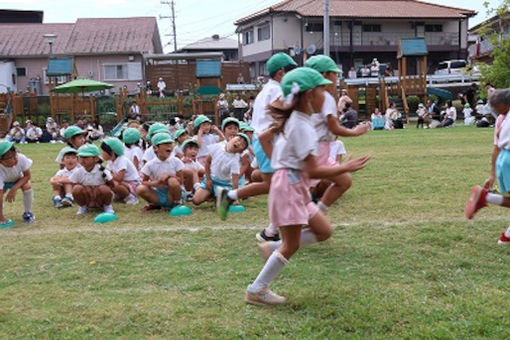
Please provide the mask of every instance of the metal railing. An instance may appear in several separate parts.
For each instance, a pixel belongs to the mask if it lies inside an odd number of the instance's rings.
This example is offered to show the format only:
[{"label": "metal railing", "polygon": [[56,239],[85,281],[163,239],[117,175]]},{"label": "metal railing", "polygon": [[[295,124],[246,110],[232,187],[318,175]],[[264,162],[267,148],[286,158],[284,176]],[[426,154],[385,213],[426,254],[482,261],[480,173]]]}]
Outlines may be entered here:
[{"label": "metal railing", "polygon": [[[467,74],[453,74],[451,75],[427,75],[427,84],[429,85],[449,83],[456,83],[467,84],[479,81],[481,76],[480,74],[475,74],[471,75]],[[356,86],[369,85],[379,84],[380,80],[378,77],[365,77],[367,78],[343,79],[346,85]],[[398,79],[397,75],[392,77],[384,77],[384,81],[388,84],[393,84],[398,83]]]},{"label": "metal railing", "polygon": [[[414,31],[407,32],[353,32],[353,46],[398,46],[398,42],[402,39],[409,38],[415,38],[416,36]],[[427,32],[420,36],[425,38],[427,45],[438,45],[457,46],[459,43],[459,36],[458,32]],[[345,32],[341,33],[332,31],[330,39],[332,45],[341,46],[350,46],[350,32]]]}]

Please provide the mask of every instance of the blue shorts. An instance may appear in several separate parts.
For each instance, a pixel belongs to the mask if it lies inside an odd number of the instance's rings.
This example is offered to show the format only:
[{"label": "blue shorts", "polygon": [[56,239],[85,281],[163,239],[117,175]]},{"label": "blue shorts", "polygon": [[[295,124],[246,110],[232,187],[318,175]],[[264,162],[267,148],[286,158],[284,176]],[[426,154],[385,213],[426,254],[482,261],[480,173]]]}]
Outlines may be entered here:
[{"label": "blue shorts", "polygon": [[[159,205],[163,207],[172,207],[175,205],[168,201],[168,188],[164,188],[162,189],[154,187],[153,189],[155,190],[158,196],[159,201]],[[185,200],[187,196],[187,194],[184,188],[181,188],[181,200]]]},{"label": "blue shorts", "polygon": [[4,191],[12,188],[16,183],[17,182],[5,182],[4,185],[4,189],[3,189]]},{"label": "blue shorts", "polygon": [[269,174],[273,174],[275,172],[273,168],[271,166],[271,160],[268,158],[259,142],[257,137],[253,134],[253,149],[258,165],[259,169],[261,173]]},{"label": "blue shorts", "polygon": [[497,159],[495,169],[496,167],[496,173],[500,192],[507,195],[510,194],[510,150],[502,149],[501,150]]},{"label": "blue shorts", "polygon": [[[213,177],[212,180],[213,184],[213,188],[211,193],[215,198],[216,196],[216,187],[219,186],[226,188],[229,190],[233,189],[232,188],[232,184],[229,182],[221,181]],[[205,175],[201,183],[201,187],[206,190],[208,190],[207,187],[207,179]]]}]

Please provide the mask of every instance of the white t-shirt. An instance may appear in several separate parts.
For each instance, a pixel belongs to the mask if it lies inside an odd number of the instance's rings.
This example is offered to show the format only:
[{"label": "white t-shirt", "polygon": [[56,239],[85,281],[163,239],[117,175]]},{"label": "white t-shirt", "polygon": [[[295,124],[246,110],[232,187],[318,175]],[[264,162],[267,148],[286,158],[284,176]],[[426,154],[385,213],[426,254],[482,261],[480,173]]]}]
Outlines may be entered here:
[{"label": "white t-shirt", "polygon": [[[106,184],[106,182],[112,180],[112,176],[111,172],[107,169],[104,170],[104,172],[100,170],[100,165],[96,164],[93,169],[89,172],[83,167],[79,167],[76,171],[72,173],[69,179],[71,182],[79,184],[86,186],[97,186],[101,185]],[[106,175],[103,178],[103,172]]]},{"label": "white t-shirt", "polygon": [[347,152],[346,151],[345,146],[343,142],[339,140],[335,140],[330,143],[330,158],[334,160],[336,160],[338,155],[346,155]]},{"label": "white t-shirt", "polygon": [[209,146],[208,149],[209,155],[211,155],[211,176],[221,181],[230,182],[232,181],[232,174],[240,174],[240,154],[236,153],[230,153],[225,150],[227,143],[224,141]]},{"label": "white t-shirt", "polygon": [[199,170],[204,170],[204,167],[199,162],[195,160],[196,161],[187,162],[189,163],[183,162],[184,166],[184,168],[188,169]]},{"label": "white t-shirt", "polygon": [[284,131],[277,136],[274,144],[271,162],[272,169],[288,169],[301,170],[304,166],[304,159],[311,154],[318,156],[318,138],[309,115],[297,111],[293,111],[290,117],[285,124]]},{"label": "white t-shirt", "polygon": [[167,174],[171,176],[176,176],[177,172],[178,172],[185,168],[183,162],[179,159],[175,157],[170,157],[163,161],[156,157],[144,165],[141,171],[143,174],[148,176],[152,180],[157,180],[163,176]]},{"label": "white t-shirt", "polygon": [[38,127],[32,127],[28,129],[26,133],[26,137],[30,139],[34,139],[39,137],[42,136],[42,130]]},{"label": "white t-shirt", "polygon": [[64,168],[57,171],[55,176],[61,177],[65,177],[69,178],[73,173],[77,171],[80,166],[78,163],[74,168],[69,170],[70,169]]},{"label": "white t-shirt", "polygon": [[135,156],[138,160],[138,167],[140,170],[142,166],[142,162],[144,154],[144,153],[140,147],[135,145],[134,145],[130,148],[126,147],[125,149],[124,156],[126,156],[134,165],[134,162]]},{"label": "white t-shirt", "polygon": [[325,92],[325,99],[320,113],[312,114],[311,119],[319,140],[320,141],[331,141],[335,136],[329,131],[328,122],[328,116],[332,115],[336,116],[337,112],[337,108],[336,104],[335,99],[329,92]]},{"label": "white t-shirt", "polygon": [[28,158],[24,155],[18,152],[18,161],[16,165],[12,167],[6,167],[0,164],[0,190],[4,190],[4,184],[8,182],[16,182],[20,179],[24,177],[24,172],[28,170],[31,166],[33,162],[32,160]]},{"label": "white t-shirt", "polygon": [[116,158],[115,161],[108,161],[108,167],[110,171],[114,174],[116,174],[125,169],[125,173],[123,181],[132,182],[130,181],[135,181],[139,182],[140,180],[138,172],[136,168],[132,162],[124,155],[123,155]]},{"label": "white t-shirt", "polygon": [[457,117],[457,111],[455,107],[453,106],[446,109],[446,114],[448,118],[450,118],[455,121]]},{"label": "white t-shirt", "polygon": [[464,118],[470,118],[472,115],[473,110],[470,108],[464,108],[463,110]]},{"label": "white t-shirt", "polygon": [[166,89],[166,83],[163,81],[158,81],[157,85],[158,89],[158,90],[162,91]]},{"label": "white t-shirt", "polygon": [[181,145],[176,145],[173,150],[171,155],[176,157],[178,156],[182,157],[183,155],[183,151]]},{"label": "white t-shirt", "polygon": [[[209,134],[203,134],[201,140],[201,144],[198,152],[197,157],[203,157],[208,155],[208,146],[218,143],[220,138],[218,135],[211,133],[207,133]],[[194,136],[193,138],[194,140],[198,140],[198,136]]]},{"label": "white t-shirt", "polygon": [[[502,126],[501,124],[501,128],[499,131],[499,137],[498,146],[501,150],[502,149],[510,150],[510,119],[506,118],[508,119],[504,119]],[[510,112],[506,114],[510,114]]]},{"label": "white t-shirt", "polygon": [[252,119],[251,126],[255,129],[255,133],[258,134],[266,130],[273,121],[273,119],[266,108],[266,107],[272,103],[282,95],[282,91],[280,85],[281,84],[271,78],[264,86],[263,88],[257,96],[254,103]]},{"label": "white t-shirt", "polygon": [[148,162],[155,158],[156,158],[156,154],[153,147],[151,146],[150,145],[145,151],[142,158],[142,161],[147,163]]}]

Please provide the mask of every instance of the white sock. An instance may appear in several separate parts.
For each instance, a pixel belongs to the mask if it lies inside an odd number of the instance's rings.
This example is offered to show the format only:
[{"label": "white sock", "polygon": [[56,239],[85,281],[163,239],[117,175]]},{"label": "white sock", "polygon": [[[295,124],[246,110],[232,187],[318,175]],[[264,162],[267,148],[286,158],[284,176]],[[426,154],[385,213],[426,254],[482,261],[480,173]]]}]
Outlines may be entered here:
[{"label": "white sock", "polygon": [[61,196],[59,195],[55,195],[54,198],[55,199],[57,200],[61,200]]},{"label": "white sock", "polygon": [[174,206],[178,206],[182,205],[182,200],[176,200],[178,201],[174,201],[173,204]]},{"label": "white sock", "polygon": [[23,192],[23,202],[25,210],[25,212],[30,212],[32,211],[33,195],[33,190],[31,189],[28,190]]},{"label": "white sock", "polygon": [[229,198],[234,201],[239,199],[238,198],[237,190],[229,190],[227,194],[228,198]]},{"label": "white sock", "polygon": [[502,205],[504,200],[504,198],[503,196],[498,194],[488,193],[486,197],[486,202],[496,205]]},{"label": "white sock", "polygon": [[198,182],[194,184],[193,187],[193,188],[195,191],[196,192],[200,189],[202,188],[200,182],[199,184]]},{"label": "white sock", "polygon": [[505,233],[505,236],[509,238],[510,238],[510,225]]},{"label": "white sock", "polygon": [[317,205],[320,210],[325,214],[327,214],[329,209],[330,208],[321,201],[319,201]]},{"label": "white sock", "polygon": [[275,228],[271,223],[265,230],[266,235],[269,236],[273,236],[278,234],[279,232],[278,228]]},{"label": "white sock", "polygon": [[[304,247],[318,242],[316,235],[309,229],[308,229],[301,231],[300,243],[300,247]],[[270,249],[274,252],[276,250],[282,245],[282,240],[274,242],[275,241],[268,242],[269,244]]]},{"label": "white sock", "polygon": [[64,196],[72,200],[74,199],[72,194],[70,193],[69,193]]},{"label": "white sock", "polygon": [[259,274],[253,283],[248,287],[248,291],[255,293],[267,289],[286,264],[290,262],[286,258],[277,251],[274,251],[271,255],[267,261]]}]

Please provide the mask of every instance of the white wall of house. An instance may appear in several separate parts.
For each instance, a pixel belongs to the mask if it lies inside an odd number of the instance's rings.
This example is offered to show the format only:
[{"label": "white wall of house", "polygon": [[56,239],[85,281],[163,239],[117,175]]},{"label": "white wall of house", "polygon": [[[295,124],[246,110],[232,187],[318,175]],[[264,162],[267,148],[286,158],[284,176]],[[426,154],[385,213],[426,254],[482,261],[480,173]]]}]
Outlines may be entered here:
[{"label": "white wall of house", "polygon": [[301,21],[294,16],[288,15],[290,16],[277,16],[273,18],[273,28],[274,38],[273,42],[275,50],[285,50],[292,47],[301,45]]},{"label": "white wall of house", "polygon": [[16,69],[14,61],[5,61],[0,63],[0,93],[7,93],[8,88],[9,89],[17,92],[16,81]]}]

